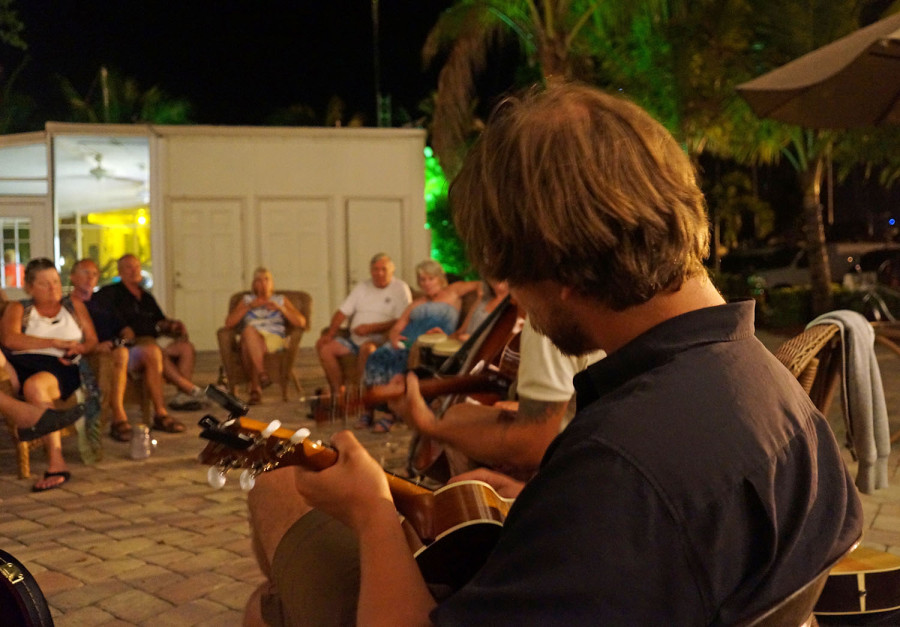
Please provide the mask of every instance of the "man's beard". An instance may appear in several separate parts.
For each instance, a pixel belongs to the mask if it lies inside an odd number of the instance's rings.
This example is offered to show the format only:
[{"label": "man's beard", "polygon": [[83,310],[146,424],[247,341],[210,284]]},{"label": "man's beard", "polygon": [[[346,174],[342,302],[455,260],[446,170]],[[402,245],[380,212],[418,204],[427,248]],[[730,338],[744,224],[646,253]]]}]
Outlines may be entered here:
[{"label": "man's beard", "polygon": [[566,315],[558,309],[547,314],[547,321],[539,320],[533,315],[529,316],[532,326],[536,331],[550,339],[553,344],[564,354],[572,356],[580,356],[590,352],[595,349],[590,345],[586,335],[583,331],[579,322],[567,319]]}]

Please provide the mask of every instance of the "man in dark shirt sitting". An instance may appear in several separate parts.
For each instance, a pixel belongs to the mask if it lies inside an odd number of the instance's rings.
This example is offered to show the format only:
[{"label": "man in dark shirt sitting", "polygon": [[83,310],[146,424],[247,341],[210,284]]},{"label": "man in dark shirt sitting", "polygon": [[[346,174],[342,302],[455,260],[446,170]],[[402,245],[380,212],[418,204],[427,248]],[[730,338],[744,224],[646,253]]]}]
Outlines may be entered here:
[{"label": "man in dark shirt sitting", "polygon": [[74,288],[71,297],[84,303],[93,321],[98,338],[98,343],[94,353],[110,353],[114,371],[112,383],[114,387],[110,391],[113,415],[110,427],[110,436],[119,441],[130,441],[131,429],[124,407],[124,395],[128,372],[140,373],[154,407],[153,428],[174,432],[184,431],[183,424],[169,416],[163,399],[162,352],[157,344],[149,342],[135,343],[135,333],[122,319],[113,308],[104,306],[93,297],[100,275],[97,264],[89,257],[75,263],[70,274],[70,280]]},{"label": "man in dark shirt sitting", "polygon": [[[450,189],[456,225],[477,270],[487,279],[508,281],[511,295],[538,329],[567,354],[603,349],[608,356],[575,376],[577,414],[547,449],[537,474],[524,486],[496,473],[481,472],[503,494],[516,497],[496,545],[472,580],[448,597],[435,600],[415,564],[382,469],[348,431],[334,436],[338,462],[319,473],[297,467],[283,471],[289,479],[280,508],[300,515],[276,549],[271,578],[278,587],[280,568],[316,570],[292,590],[279,588],[280,597],[316,589],[306,611],[318,618],[318,604],[349,605],[359,624],[536,625],[729,625],[749,620],[811,581],[852,546],[862,529],[862,507],[828,424],[790,373],[754,336],[753,301],[726,304],[702,266],[709,248],[709,218],[689,159],[667,131],[638,106],[592,88],[552,82],[546,88],[501,102]],[[406,397],[390,407],[404,418],[427,410],[415,374],[406,374]],[[325,540],[340,556],[309,564],[309,555]]]},{"label": "man in dark shirt sitting", "polygon": [[[146,337],[156,338],[163,353],[163,374],[166,380],[176,386],[179,391],[170,402],[170,408],[178,410],[197,410],[203,407],[206,401],[202,390],[192,382],[195,359],[195,349],[190,341],[184,324],[179,320],[167,318],[160,309],[155,299],[142,285],[141,262],[132,254],[125,254],[118,261],[119,282],[101,288],[95,296],[102,305],[112,307],[139,338]],[[178,428],[173,425],[173,430],[184,430]]]}]

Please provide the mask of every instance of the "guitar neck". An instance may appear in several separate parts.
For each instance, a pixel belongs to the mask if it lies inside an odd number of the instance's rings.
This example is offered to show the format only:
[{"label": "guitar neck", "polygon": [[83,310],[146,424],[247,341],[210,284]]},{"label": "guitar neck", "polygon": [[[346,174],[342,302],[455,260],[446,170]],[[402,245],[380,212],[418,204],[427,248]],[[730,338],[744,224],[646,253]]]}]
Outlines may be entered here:
[{"label": "guitar neck", "polygon": [[[419,383],[420,391],[424,398],[429,399],[439,396],[451,394],[461,394],[499,390],[509,387],[503,376],[493,372],[456,376],[445,378],[422,379]],[[385,385],[383,386],[373,386],[364,392],[363,401],[365,405],[371,406],[401,398],[405,393],[405,385],[402,390],[395,385]]]},{"label": "guitar neck", "polygon": [[[287,466],[297,465],[313,470],[322,470],[331,466],[337,461],[338,453],[332,447],[307,439],[289,451],[276,455],[275,449],[280,445],[289,441],[294,432],[280,427],[264,442],[259,444],[257,450],[247,452],[248,456],[253,455],[273,466],[269,470]],[[432,494],[431,490],[406,479],[385,471],[391,493],[398,502],[408,499]],[[239,425],[249,433],[258,433],[266,429],[267,424],[241,416]]]}]

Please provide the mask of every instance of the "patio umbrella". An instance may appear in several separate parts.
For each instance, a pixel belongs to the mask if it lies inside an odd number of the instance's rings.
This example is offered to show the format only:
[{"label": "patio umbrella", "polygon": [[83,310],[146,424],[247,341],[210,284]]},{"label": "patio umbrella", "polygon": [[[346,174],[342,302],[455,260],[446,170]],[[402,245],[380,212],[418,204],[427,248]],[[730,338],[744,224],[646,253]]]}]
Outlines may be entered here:
[{"label": "patio umbrella", "polygon": [[810,128],[847,128],[900,123],[900,14],[896,14],[854,32],[755,79],[737,86],[737,90],[757,115]]}]

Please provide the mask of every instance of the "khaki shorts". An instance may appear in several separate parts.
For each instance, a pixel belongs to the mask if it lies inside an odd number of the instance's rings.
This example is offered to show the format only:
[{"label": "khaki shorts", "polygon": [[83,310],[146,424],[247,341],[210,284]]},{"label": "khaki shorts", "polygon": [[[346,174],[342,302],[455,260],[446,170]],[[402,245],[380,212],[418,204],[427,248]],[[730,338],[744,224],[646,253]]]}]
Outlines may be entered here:
[{"label": "khaki shorts", "polygon": [[268,353],[275,353],[284,350],[286,339],[282,336],[268,332],[259,330],[260,335],[263,337]]},{"label": "khaki shorts", "polygon": [[272,574],[277,592],[263,595],[261,602],[262,615],[267,624],[275,626],[312,625],[325,627],[355,625],[359,588],[359,551],[356,537],[348,527],[318,510],[313,510],[300,518],[286,533],[277,547],[272,564]]},{"label": "khaki shorts", "polygon": [[[282,336],[258,329],[257,330],[262,337],[266,346],[267,353],[276,353],[285,349],[287,339]],[[237,338],[238,344],[241,340],[241,337],[238,333]]]}]

